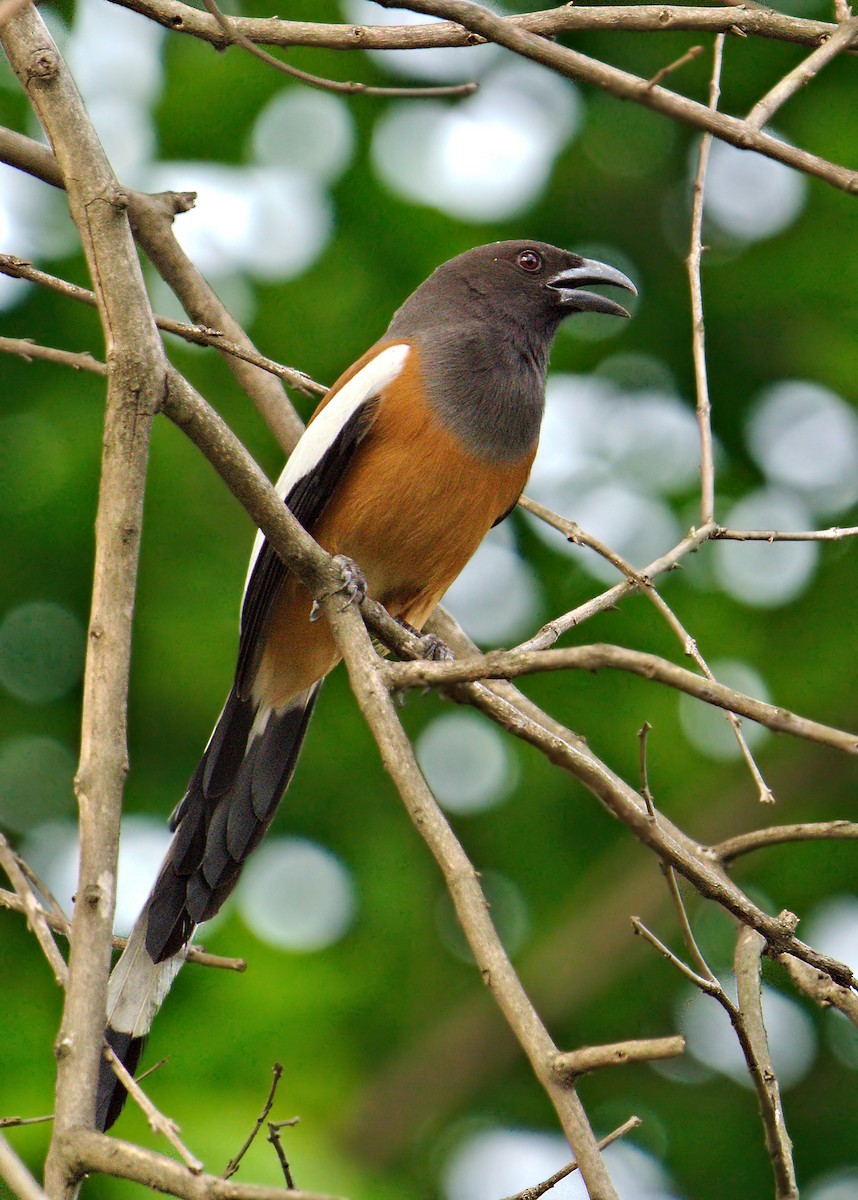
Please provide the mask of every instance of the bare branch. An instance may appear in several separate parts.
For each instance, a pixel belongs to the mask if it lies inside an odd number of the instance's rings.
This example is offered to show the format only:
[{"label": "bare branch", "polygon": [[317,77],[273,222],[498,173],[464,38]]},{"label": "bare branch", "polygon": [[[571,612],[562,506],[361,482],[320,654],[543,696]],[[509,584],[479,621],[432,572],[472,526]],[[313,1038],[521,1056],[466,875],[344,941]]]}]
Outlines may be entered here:
[{"label": "bare branch", "polygon": [[798,716],[783,708],[750,698],[724,685],[650,654],[613,645],[598,644],[540,651],[494,651],[478,657],[448,662],[421,661],[383,664],[383,674],[392,690],[441,686],[487,679],[511,679],[523,675],[563,669],[594,671],[607,668],[626,671],[677,689],[713,705],[749,718],[773,730],[785,732],[827,745],[849,754],[858,754],[858,735],[828,727]]},{"label": "bare branch", "polygon": [[559,1054],[555,1060],[555,1069],[560,1076],[573,1078],[606,1067],[645,1063],[677,1057],[685,1052],[685,1039],[679,1035],[657,1038],[640,1039],[579,1049]]},{"label": "bare branch", "polygon": [[648,81],[545,39],[518,25],[514,25],[472,0],[376,0],[384,8],[405,7],[416,12],[455,21],[466,29],[574,80],[597,87],[621,99],[633,101],[680,122],[704,130],[741,149],[755,151],[853,194],[858,192],[858,172],[829,162],[809,152],[789,145],[772,136],[751,128],[744,120],[715,112],[706,106],[658,86],[652,88]]},{"label": "bare branch", "polygon": [[[562,7],[508,16],[507,22],[547,38],[585,30],[648,32],[683,31],[751,35],[814,47],[837,29],[837,24],[791,16],[765,7],[721,6],[712,8],[671,5],[619,5]],[[345,51],[466,47],[481,44],[485,39],[468,31],[455,21],[403,26],[334,24],[311,21],[290,21],[277,18],[233,17],[244,36],[257,43],[283,47],[303,46]],[[208,14],[178,0],[112,0],[120,6],[129,8],[174,31],[200,38],[220,47],[224,44],[223,33],[215,20]]]},{"label": "bare branch", "polygon": [[[188,948],[186,961],[203,966],[242,973],[247,970],[247,963],[245,959],[220,956],[206,952],[203,948],[193,945]],[[49,912],[40,907],[40,915],[50,929],[68,939],[70,931],[70,923],[63,913]],[[27,910],[22,899],[13,893],[0,888],[0,907],[25,914]],[[112,949],[123,950],[128,942],[126,938],[114,936],[112,940]]]},{"label": "bare branch", "polygon": [[30,5],[0,28],[3,48],[52,144],[97,295],[110,367],[108,382],[101,483],[97,516],[94,584],[85,673],[80,761],[75,783],[80,807],[81,860],[63,1019],[57,1042],[58,1061],[56,1115],[45,1183],[55,1200],[72,1197],[77,1187],[64,1152],[66,1133],[93,1125],[111,946],[121,801],[127,765],[126,710],[131,635],[150,425],[163,395],[166,361],[146,296],[140,265],[127,220],[124,198],[90,122],[78,92],[37,10]]},{"label": "bare branch", "polygon": [[797,67],[781,79],[754,107],[746,118],[748,126],[755,129],[761,129],[782,105],[812,79],[835,57],[853,43],[858,33],[858,16],[844,21],[832,34]]},{"label": "bare branch", "polygon": [[[542,650],[552,645],[565,633],[598,614],[609,610],[628,595],[649,585],[656,577],[677,567],[684,557],[696,550],[709,539],[713,526],[706,525],[692,531],[673,548],[646,566],[636,571],[633,578],[627,578],[567,613],[552,619],[532,637],[516,648],[521,651]],[[521,508],[549,521],[555,514],[529,497],[523,497],[518,501]]]},{"label": "bare branch", "polygon": [[148,1097],[110,1046],[105,1044],[103,1050],[104,1056],[110,1064],[123,1086],[145,1115],[153,1132],[164,1137],[177,1152],[188,1170],[197,1176],[202,1172],[203,1165],[184,1145],[178,1135],[179,1131],[175,1122],[161,1113]]},{"label": "bare branch", "polygon": [[240,46],[253,56],[275,69],[312,87],[341,94],[411,98],[446,98],[472,94],[478,87],[477,83],[423,87],[389,87],[368,85],[360,82],[341,82],[314,75],[294,67],[263,50],[241,32],[232,18],[225,15],[213,0],[203,0],[206,10],[216,19],[226,45],[234,44]]},{"label": "bare branch", "polygon": [[485,981],[554,1107],[577,1159],[590,1197],[611,1200],[617,1195],[604,1164],[581,1102],[573,1088],[559,1084],[552,1068],[557,1051],[512,966],[490,918],[487,905],[475,871],[426,784],[378,669],[378,660],[358,612],[353,609],[340,610],[335,597],[323,599],[324,609],[344,658],[355,695],[379,747],[384,765],[396,784],[411,819],[441,868],[455,911]]},{"label": "bare branch", "polygon": [[[700,651],[696,641],[689,633],[646,575],[638,572],[618,554],[577,524],[528,499],[523,506],[547,523],[565,535],[570,542],[588,546],[623,573],[631,584],[640,588],[660,612],[678,638],[686,654],[694,660],[706,678],[716,683],[715,677]],[[760,800],[771,803],[773,796],[750,750],[739,720],[732,711],[726,709],[724,714],[732,730],[757,787]],[[706,462],[705,433],[709,428],[708,395],[706,409],[701,426],[702,460]],[[712,462],[710,431],[708,452],[710,467]],[[714,490],[714,474],[711,480]]]},{"label": "bare branch", "polygon": [[716,996],[722,991],[720,983],[709,972],[708,976],[701,975],[686,964],[676,955],[636,916],[631,916],[632,927],[636,935],[640,936],[657,950],[664,957],[687,979],[702,991],[710,995]]},{"label": "bare branch", "polygon": [[732,530],[718,526],[710,535],[713,540],[760,541],[772,542],[787,541],[837,541],[858,536],[858,527],[831,527],[827,529],[811,531],[788,532],[772,530]]},{"label": "bare branch", "polygon": [[183,1200],[341,1200],[326,1194],[240,1183],[204,1173],[194,1174],[179,1162],[129,1143],[89,1130],[79,1130],[65,1138],[63,1148],[77,1170],[107,1175],[132,1181]]},{"label": "bare branch", "polygon": [[262,1110],[255,1123],[251,1132],[237,1153],[228,1163],[223,1174],[223,1179],[229,1179],[236,1173],[242,1159],[254,1141],[272,1108],[279,1082],[282,1076],[283,1069],[281,1063],[274,1063],[272,1070],[272,1080],[270,1085],[269,1092]]},{"label": "bare branch", "polygon": [[684,66],[697,59],[703,51],[703,47],[698,45],[691,48],[677,59],[655,73],[648,81],[648,86],[653,87],[660,83],[670,75]]},{"label": "bare branch", "polygon": [[93,357],[89,352],[74,352],[36,344],[31,339],[0,337],[0,353],[7,353],[20,356],[29,362],[37,360],[50,362],[70,367],[75,370],[85,370],[106,378],[108,372],[106,365]]},{"label": "bare branch", "polygon": [[13,1194],[21,1200],[49,1200],[46,1194],[38,1184],[22,1161],[15,1152],[4,1135],[0,1132],[0,1178],[6,1181]]},{"label": "bare branch", "polygon": [[831,822],[803,823],[769,827],[734,836],[711,848],[712,855],[722,862],[727,863],[739,856],[762,848],[799,841],[842,839],[858,839],[858,824],[845,820],[836,820]]},{"label": "bare branch", "polygon": [[16,855],[9,845],[4,836],[0,833],[0,863],[14,887],[30,928],[35,935],[52,970],[57,984],[61,987],[65,987],[68,979],[68,968],[54,941],[46,916]]},{"label": "bare branch", "polygon": [[738,1002],[744,1036],[740,1036],[750,1074],[756,1089],[767,1146],[775,1177],[777,1200],[798,1200],[798,1191],[792,1157],[792,1145],[786,1128],[778,1083],[772,1064],[762,1010],[761,956],[765,951],[765,940],[757,931],[744,927],[739,934],[734,961],[738,992]]},{"label": "bare branch", "polygon": [[781,955],[776,959],[786,970],[794,984],[806,995],[816,1003],[825,1008],[835,1008],[858,1028],[858,996],[855,991],[838,985],[827,976],[790,955]]},{"label": "bare branch", "polygon": [[[538,1200],[559,1183],[578,1169],[578,1164],[574,1160],[541,1183],[507,1198],[507,1200]],[[619,1127],[598,1141],[597,1145],[600,1150],[604,1149],[642,1124],[641,1119],[636,1116],[632,1116]]]},{"label": "bare branch", "polygon": [[[690,251],[686,261],[691,292],[692,344],[697,400],[696,413],[699,432],[701,457],[701,523],[706,526],[715,520],[715,473],[705,345],[705,330],[701,280],[702,230],[706,173],[712,138],[711,133],[705,133],[701,139],[693,190]],[[708,99],[709,107],[715,112],[720,95],[720,82],[725,34],[719,34],[714,42],[713,66]]]},{"label": "bare branch", "polygon": [[[229,339],[219,330],[206,326],[186,324],[173,319],[155,315],[154,319],[158,328],[179,337],[192,344],[213,347],[226,356],[234,357],[280,379],[289,386],[307,395],[316,396],[324,394],[327,389],[299,371],[276,362],[243,345]],[[97,304],[95,293],[90,290],[48,274],[30,263],[10,255],[0,254],[0,274],[33,282],[66,297],[93,307]],[[67,364],[74,366],[87,366],[82,362]],[[2,140],[0,140],[0,158],[2,158]],[[33,353],[33,357],[47,357]],[[65,354],[57,350],[54,354]]]}]

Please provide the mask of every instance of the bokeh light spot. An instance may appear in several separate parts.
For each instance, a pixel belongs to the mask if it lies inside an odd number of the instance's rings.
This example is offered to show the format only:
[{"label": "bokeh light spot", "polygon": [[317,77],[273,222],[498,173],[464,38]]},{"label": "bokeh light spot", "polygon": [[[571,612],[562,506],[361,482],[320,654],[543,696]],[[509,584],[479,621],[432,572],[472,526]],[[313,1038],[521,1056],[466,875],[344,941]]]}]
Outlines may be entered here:
[{"label": "bokeh light spot", "polygon": [[76,765],[75,759],[68,747],[52,737],[37,735],[21,735],[0,741],[0,823],[5,829],[18,833],[25,833],[41,823],[71,812],[74,808],[73,782]]},{"label": "bokeh light spot", "polygon": [[253,868],[242,876],[237,891],[239,909],[245,922],[260,939],[280,948],[297,951],[319,951],[343,937],[353,922],[356,906],[353,884],[348,870],[330,850],[308,840],[297,838],[280,838],[267,841],[254,857]]},{"label": "bokeh light spot", "polygon": [[771,482],[799,489],[813,510],[836,513],[852,505],[858,498],[858,418],[852,408],[833,392],[815,383],[791,380],[779,383],[763,392],[753,408],[748,427],[748,448]]},{"label": "bokeh light spot", "polygon": [[497,529],[492,531],[445,594],[444,604],[473,638],[482,644],[497,644],[523,634],[533,623],[541,602],[540,588],[531,567],[517,552],[506,530]]},{"label": "bokeh light spot", "polygon": [[[496,1200],[500,1196],[518,1193],[543,1181],[568,1164],[572,1156],[565,1139],[554,1134],[511,1128],[491,1128],[472,1133],[462,1141],[449,1157],[442,1173],[442,1188],[446,1200]],[[650,1154],[626,1142],[619,1142],[605,1150],[606,1163],[619,1193],[626,1200],[677,1200],[665,1170]],[[558,1200],[586,1200],[587,1191],[577,1171],[559,1182],[549,1193]]]},{"label": "bokeh light spot", "polygon": [[197,190],[197,204],[176,223],[176,237],[201,271],[219,279],[245,270],[264,280],[289,278],[301,273],[317,258],[329,240],[333,224],[330,200],[316,180],[306,173],[279,167],[236,167],[200,162],[162,164],[153,170],[149,182],[149,190]]},{"label": "bokeh light spot", "polygon": [[352,119],[347,105],[334,95],[313,91],[303,87],[289,87],[278,92],[261,111],[253,127],[252,142],[254,156],[260,164],[276,167],[288,167],[306,172],[323,183],[333,183],[347,167],[354,149],[354,132]]},{"label": "bokeh light spot", "polygon": [[[734,732],[721,709],[687,695],[679,697],[679,713],[681,726],[690,743],[709,758],[723,761],[738,758],[742,753]],[[734,660],[721,660],[710,665],[718,682],[754,698],[768,702],[769,692],[761,675],[746,663]],[[742,721],[742,728],[747,744],[753,749],[770,736],[764,727],[749,721]]]},{"label": "bokeh light spot", "polygon": [[464,711],[445,714],[433,720],[421,734],[416,745],[417,757],[428,783],[439,802],[448,811],[460,814],[470,814],[483,811],[496,805],[515,789],[518,778],[518,763],[500,732],[478,714]]},{"label": "bokeh light spot", "polygon": [[[753,1086],[737,1039],[725,1010],[710,997],[695,991],[682,1007],[679,1014],[679,1027],[687,1040],[689,1053],[701,1062],[750,1090]],[[799,1083],[811,1068],[816,1055],[816,1036],[813,1023],[798,1004],[765,985],[762,992],[763,1012],[774,1069],[782,1088],[787,1089]],[[725,981],[725,989],[735,997],[735,984]]]},{"label": "bokeh light spot", "polygon": [[829,1173],[811,1183],[803,1194],[807,1200],[854,1200],[858,1194],[858,1165]]},{"label": "bokeh light spot", "polygon": [[393,105],[376,125],[372,150],[374,163],[382,179],[395,191],[409,199],[428,204],[468,221],[490,221],[511,217],[528,207],[546,184],[556,155],[575,133],[581,116],[577,91],[568,82],[523,63],[513,63],[492,73],[477,94],[452,107],[439,103]]},{"label": "bokeh light spot", "polygon": [[854,972],[858,975],[858,895],[835,895],[821,902],[810,914],[802,926],[805,939],[818,950],[849,965]]},{"label": "bokeh light spot", "polygon": [[[719,541],[714,548],[713,559],[717,580],[726,592],[741,602],[756,607],[772,607],[788,603],[804,592],[813,575],[819,558],[819,544],[812,542]],[[751,493],[738,502],[725,516],[724,524],[729,528],[793,531],[809,529],[812,525],[811,515],[803,501],[793,493],[780,488],[766,487]]]},{"label": "bokeh light spot", "polygon": [[61,698],[78,683],[82,673],[84,658],[85,630],[77,615],[55,602],[38,601],[22,605],[9,612],[0,623],[0,683],[16,698],[32,704],[43,703]]},{"label": "bokeh light spot", "polygon": [[[777,161],[715,140],[711,147],[705,194],[705,214],[722,230],[736,240],[749,242],[773,236],[789,226],[803,210],[806,197],[806,181],[802,175]],[[696,149],[692,158],[692,170],[696,170]]]}]

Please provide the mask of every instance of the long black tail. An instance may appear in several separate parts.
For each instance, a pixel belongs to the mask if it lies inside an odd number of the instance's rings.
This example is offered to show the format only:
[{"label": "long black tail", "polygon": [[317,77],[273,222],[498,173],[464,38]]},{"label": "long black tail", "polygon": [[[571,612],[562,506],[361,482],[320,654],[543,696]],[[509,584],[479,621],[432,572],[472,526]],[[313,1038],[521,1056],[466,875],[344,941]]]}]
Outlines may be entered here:
[{"label": "long black tail", "polygon": [[[294,770],[320,683],[298,696],[286,710],[276,712],[231,692],[206,749],[170,824],[175,834],[157,880],[109,981],[106,1039],[128,1069],[134,1072],[153,1020],[185,958],[188,943],[197,925],[215,915],[235,885],[245,860],[264,837]],[[126,1094],[108,1062],[102,1061],[95,1118],[99,1129],[109,1129],[122,1110]]]}]

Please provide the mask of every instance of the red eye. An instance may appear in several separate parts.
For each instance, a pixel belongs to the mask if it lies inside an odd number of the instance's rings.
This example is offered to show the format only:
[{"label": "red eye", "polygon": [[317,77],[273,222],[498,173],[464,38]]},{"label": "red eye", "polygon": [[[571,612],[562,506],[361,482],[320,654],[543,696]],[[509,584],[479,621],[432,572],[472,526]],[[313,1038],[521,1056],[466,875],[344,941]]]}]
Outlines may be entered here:
[{"label": "red eye", "polygon": [[543,260],[541,255],[534,250],[525,250],[520,253],[517,258],[517,265],[526,272],[533,273],[541,269],[543,265]]}]

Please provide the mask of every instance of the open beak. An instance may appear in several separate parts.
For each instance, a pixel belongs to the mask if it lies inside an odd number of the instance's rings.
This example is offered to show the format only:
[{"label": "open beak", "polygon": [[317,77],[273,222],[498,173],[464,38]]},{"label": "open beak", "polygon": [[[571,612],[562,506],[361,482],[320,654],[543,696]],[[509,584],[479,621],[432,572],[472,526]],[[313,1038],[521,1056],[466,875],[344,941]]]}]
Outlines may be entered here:
[{"label": "open beak", "polygon": [[568,312],[595,312],[629,318],[629,312],[614,301],[600,294],[583,290],[588,285],[613,285],[629,291],[637,296],[637,288],[622,272],[601,262],[581,258],[577,266],[562,271],[548,281],[548,286],[557,291],[560,305]]}]

